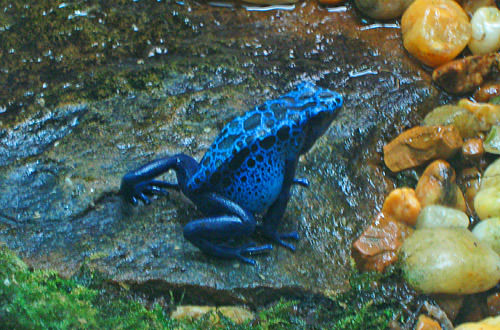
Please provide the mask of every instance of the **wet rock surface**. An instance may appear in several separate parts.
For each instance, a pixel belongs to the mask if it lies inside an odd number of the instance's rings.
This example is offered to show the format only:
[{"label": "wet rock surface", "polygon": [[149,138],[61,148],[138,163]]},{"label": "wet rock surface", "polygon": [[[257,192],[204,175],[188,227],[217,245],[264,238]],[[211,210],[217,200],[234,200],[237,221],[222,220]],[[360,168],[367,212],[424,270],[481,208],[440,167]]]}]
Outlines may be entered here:
[{"label": "wet rock surface", "polygon": [[[29,107],[17,116],[1,117],[0,170],[0,239],[19,254],[33,267],[55,269],[69,276],[84,262],[100,271],[108,280],[127,283],[132,288],[155,296],[164,293],[185,294],[189,302],[261,304],[281,296],[298,296],[346,290],[350,267],[351,245],[376,213],[389,189],[382,175],[385,169],[378,155],[384,143],[421,118],[423,112],[444,101],[431,85],[431,75],[407,57],[400,43],[398,30],[363,28],[357,17],[347,13],[332,13],[304,4],[291,11],[250,12],[242,8],[220,8],[187,3],[184,7],[173,3],[172,11],[189,20],[189,24],[178,24],[183,36],[192,28],[194,38],[177,42],[173,52],[160,61],[128,65],[138,71],[157,66],[169,72],[152,93],[137,93],[76,106],[61,106],[53,109]],[[294,186],[282,227],[284,231],[297,230],[301,236],[295,254],[279,246],[266,255],[256,256],[258,267],[207,257],[183,239],[182,228],[188,221],[201,215],[184,197],[174,192],[167,198],[158,198],[149,206],[132,207],[123,203],[118,194],[121,176],[129,170],[157,157],[184,152],[199,159],[226,122],[254,106],[290,90],[294,85],[303,80],[309,80],[343,94],[345,105],[327,133],[299,163],[298,176],[307,178],[311,184],[309,189]],[[258,242],[266,242],[258,237],[252,237]],[[173,174],[164,177],[173,181]]]}]

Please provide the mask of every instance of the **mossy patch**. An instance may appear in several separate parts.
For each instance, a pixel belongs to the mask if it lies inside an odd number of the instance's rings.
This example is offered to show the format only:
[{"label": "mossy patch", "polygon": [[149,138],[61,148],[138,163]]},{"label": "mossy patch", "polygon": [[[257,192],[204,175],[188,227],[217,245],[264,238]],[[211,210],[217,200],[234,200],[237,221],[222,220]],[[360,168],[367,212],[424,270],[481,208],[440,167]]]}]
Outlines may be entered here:
[{"label": "mossy patch", "polygon": [[32,270],[9,250],[4,246],[0,246],[0,327],[16,329],[187,329],[293,329],[315,328],[336,329],[385,329],[390,321],[397,319],[405,323],[410,321],[403,307],[411,310],[410,302],[416,299],[414,293],[404,285],[400,285],[399,272],[393,269],[385,274],[369,273],[354,273],[350,280],[351,290],[321,302],[316,301],[293,301],[281,300],[259,311],[255,320],[239,325],[219,314],[216,325],[208,314],[197,320],[187,320],[179,321],[170,319],[168,313],[176,304],[172,301],[168,302],[162,301],[147,305],[125,288],[110,287],[98,274],[84,267],[77,275],[70,279],[62,278],[52,271],[40,270]]},{"label": "mossy patch", "polygon": [[[5,87],[0,90],[0,113],[7,112],[16,113],[18,109],[36,103],[51,107],[70,102],[100,100],[116,95],[127,95],[135,91],[151,91],[160,86],[162,80],[176,73],[176,60],[181,58],[182,65],[188,67],[192,64],[185,54],[197,57],[197,52],[221,54],[219,43],[209,37],[203,38],[203,45],[194,45],[184,40],[192,40],[200,34],[199,23],[195,22],[196,18],[184,16],[185,9],[171,1],[158,1],[148,2],[115,0],[104,3],[92,0],[62,3],[48,0],[17,2],[2,2],[0,18],[0,43],[2,47],[0,54],[0,85]],[[218,63],[235,63],[236,59],[222,54],[222,58],[217,59]]]}]

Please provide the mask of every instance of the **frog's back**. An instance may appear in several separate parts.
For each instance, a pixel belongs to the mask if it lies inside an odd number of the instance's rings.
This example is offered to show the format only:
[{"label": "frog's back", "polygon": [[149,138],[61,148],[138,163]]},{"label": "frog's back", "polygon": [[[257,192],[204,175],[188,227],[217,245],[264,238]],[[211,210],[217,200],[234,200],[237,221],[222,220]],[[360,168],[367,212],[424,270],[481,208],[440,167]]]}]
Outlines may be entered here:
[{"label": "frog's back", "polygon": [[251,211],[258,212],[266,208],[275,200],[281,189],[283,178],[285,158],[298,158],[303,140],[303,126],[307,119],[306,109],[316,106],[320,106],[317,95],[322,90],[311,84],[307,83],[299,86],[299,88],[274,100],[270,100],[228,123],[200,161],[200,170],[190,179],[190,191],[212,191],[222,193],[236,202],[244,202]]}]

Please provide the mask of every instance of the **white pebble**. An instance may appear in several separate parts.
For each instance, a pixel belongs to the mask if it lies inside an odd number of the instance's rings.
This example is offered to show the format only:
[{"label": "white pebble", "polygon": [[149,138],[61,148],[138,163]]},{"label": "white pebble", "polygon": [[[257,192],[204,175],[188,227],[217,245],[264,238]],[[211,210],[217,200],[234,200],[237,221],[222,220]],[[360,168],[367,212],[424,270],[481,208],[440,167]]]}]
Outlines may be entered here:
[{"label": "white pebble", "polygon": [[500,9],[493,7],[482,7],[475,11],[471,19],[472,33],[472,37],[468,45],[469,48],[473,54],[486,54],[492,52],[494,52],[500,48]]},{"label": "white pebble", "polygon": [[446,227],[454,227],[467,228],[470,222],[468,216],[464,212],[451,208],[439,205],[429,205],[424,208],[420,213],[417,219],[416,226],[417,229],[425,228]]},{"label": "white pebble", "polygon": [[500,256],[491,249],[488,245],[483,243],[467,229],[459,228],[428,228],[416,230],[409,238],[404,241],[400,251],[400,258],[405,279],[414,287],[424,293],[471,294],[485,291],[495,286],[500,281]]},{"label": "white pebble", "polygon": [[500,255],[500,217],[495,218],[491,218],[483,220],[475,226],[472,232],[481,242],[489,245],[496,253]]}]

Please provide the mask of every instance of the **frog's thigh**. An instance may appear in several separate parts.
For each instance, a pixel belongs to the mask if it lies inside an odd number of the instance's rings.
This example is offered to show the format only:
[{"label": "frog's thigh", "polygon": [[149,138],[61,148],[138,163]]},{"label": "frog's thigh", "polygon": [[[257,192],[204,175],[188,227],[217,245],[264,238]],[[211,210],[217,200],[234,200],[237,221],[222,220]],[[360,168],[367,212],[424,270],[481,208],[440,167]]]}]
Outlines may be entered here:
[{"label": "frog's thigh", "polygon": [[196,198],[196,204],[205,204],[205,208],[211,210],[211,214],[219,214],[217,215],[191,221],[184,228],[184,236],[190,241],[198,239],[208,239],[210,240],[235,238],[241,236],[250,235],[255,231],[256,221],[252,214],[241,207],[236,203],[215,193],[206,193]]}]

